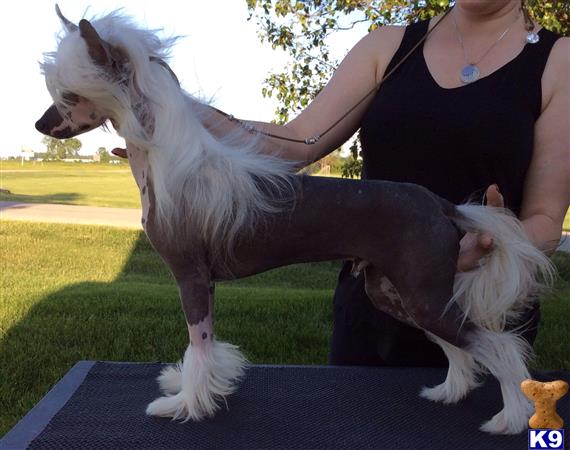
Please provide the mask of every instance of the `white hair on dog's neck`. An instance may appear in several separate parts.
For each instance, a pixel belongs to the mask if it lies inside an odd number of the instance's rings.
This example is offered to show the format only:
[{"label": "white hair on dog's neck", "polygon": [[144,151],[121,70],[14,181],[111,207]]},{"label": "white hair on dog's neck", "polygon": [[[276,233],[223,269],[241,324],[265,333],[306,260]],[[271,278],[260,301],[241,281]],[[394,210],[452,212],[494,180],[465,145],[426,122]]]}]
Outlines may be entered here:
[{"label": "white hair on dog's neck", "polygon": [[116,123],[118,133],[129,143],[147,152],[156,200],[156,211],[159,224],[165,232],[178,235],[182,232],[198,233],[212,255],[231,252],[232,244],[239,233],[248,233],[265,214],[281,211],[293,198],[292,163],[258,152],[258,139],[248,139],[248,144],[231,136],[217,138],[206,129],[195,108],[197,100],[182,90],[170,72],[162,65],[150,59],[165,60],[176,38],[160,39],[155,31],[138,28],[131,20],[116,12],[90,22],[101,38],[125,55],[124,72],[116,76],[94,63],[88,53],[86,44],[78,31],[67,32],[60,40],[57,51],[46,55],[42,66],[48,87],[56,104],[64,102],[63,93],[71,92],[91,100],[101,113]]}]

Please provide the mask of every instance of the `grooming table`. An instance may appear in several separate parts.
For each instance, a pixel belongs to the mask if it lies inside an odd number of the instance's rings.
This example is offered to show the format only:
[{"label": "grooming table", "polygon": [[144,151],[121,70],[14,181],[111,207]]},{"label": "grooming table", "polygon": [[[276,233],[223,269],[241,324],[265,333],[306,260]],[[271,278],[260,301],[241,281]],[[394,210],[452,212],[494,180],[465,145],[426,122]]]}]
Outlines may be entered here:
[{"label": "grooming table", "polygon": [[[75,365],[64,377],[0,442],[0,449],[75,449],[252,449],[382,449],[520,449],[527,448],[527,432],[514,436],[491,436],[477,430],[479,425],[501,409],[501,398],[498,384],[492,378],[457,405],[446,406],[418,398],[420,386],[439,384],[445,377],[445,369],[431,369],[299,366],[250,366],[237,392],[227,399],[227,404],[214,419],[197,422],[178,423],[145,415],[146,405],[160,394],[156,380],[162,364],[119,363],[83,361]],[[558,413],[570,424],[570,395],[558,402]],[[535,377],[542,380],[563,379],[570,382],[570,372],[541,373]]]}]

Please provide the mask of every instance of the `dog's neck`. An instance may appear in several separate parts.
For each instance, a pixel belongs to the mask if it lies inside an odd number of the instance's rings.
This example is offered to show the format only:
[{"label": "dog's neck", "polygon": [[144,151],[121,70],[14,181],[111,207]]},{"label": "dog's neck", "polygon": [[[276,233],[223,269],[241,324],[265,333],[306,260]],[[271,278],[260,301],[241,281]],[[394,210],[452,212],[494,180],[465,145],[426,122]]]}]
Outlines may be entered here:
[{"label": "dog's neck", "polygon": [[151,209],[151,200],[149,182],[151,182],[149,178],[149,166],[147,153],[141,150],[135,146],[127,142],[127,154],[130,167],[138,187],[140,191],[142,211],[142,216],[141,223],[146,232],[146,230],[149,219],[149,213]]}]

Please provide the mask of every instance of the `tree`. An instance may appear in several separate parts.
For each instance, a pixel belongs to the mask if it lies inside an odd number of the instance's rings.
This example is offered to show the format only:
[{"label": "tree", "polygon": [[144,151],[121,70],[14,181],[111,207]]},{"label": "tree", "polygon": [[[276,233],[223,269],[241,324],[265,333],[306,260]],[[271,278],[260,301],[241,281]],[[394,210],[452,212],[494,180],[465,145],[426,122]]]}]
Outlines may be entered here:
[{"label": "tree", "polygon": [[565,36],[570,36],[570,3],[566,0],[527,0],[531,14],[537,22],[546,28],[559,34]]},{"label": "tree", "polygon": [[[340,61],[331,59],[328,43],[328,39],[332,34],[353,28],[356,24],[365,23],[370,31],[380,26],[390,24],[405,24],[425,19],[444,12],[450,5],[450,0],[246,0],[251,18],[255,18],[260,29],[259,34],[261,40],[268,43],[274,48],[280,47],[289,53],[291,61],[284,71],[270,74],[263,85],[262,94],[269,97],[275,96],[280,102],[276,110],[276,122],[281,123],[287,122],[291,116],[301,111],[318,93],[330,78]],[[545,27],[563,35],[570,35],[570,2],[563,0],[527,0],[528,8],[532,16]],[[346,170],[348,175],[359,171],[357,162],[358,146],[352,145],[351,151],[354,160]]]},{"label": "tree", "polygon": [[42,141],[47,147],[46,153],[44,159],[47,160],[60,160],[68,158],[75,158],[79,156],[78,153],[82,145],[79,139],[73,138],[61,140],[50,136],[45,136]]},{"label": "tree", "polygon": [[109,163],[110,159],[111,161],[111,156],[109,152],[107,151],[105,147],[99,147],[96,153],[99,155],[99,162],[102,163]]}]

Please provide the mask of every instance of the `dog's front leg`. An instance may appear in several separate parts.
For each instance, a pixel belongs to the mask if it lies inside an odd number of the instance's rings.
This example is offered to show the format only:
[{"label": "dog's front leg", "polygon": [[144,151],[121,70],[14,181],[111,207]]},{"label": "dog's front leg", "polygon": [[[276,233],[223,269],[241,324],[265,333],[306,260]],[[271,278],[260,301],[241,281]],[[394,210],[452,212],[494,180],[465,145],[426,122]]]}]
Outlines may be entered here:
[{"label": "dog's front leg", "polygon": [[219,408],[221,400],[235,390],[236,383],[243,373],[245,360],[237,347],[227,343],[217,341],[214,336],[213,323],[214,285],[208,277],[195,274],[177,277],[182,304],[188,327],[190,342],[182,362],[164,369],[158,379],[161,390],[167,395],[157,399],[148,405],[146,414],[185,420],[200,420],[206,417],[212,417]]}]

